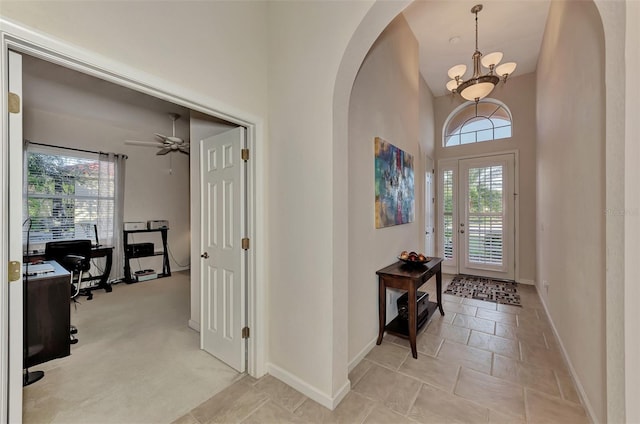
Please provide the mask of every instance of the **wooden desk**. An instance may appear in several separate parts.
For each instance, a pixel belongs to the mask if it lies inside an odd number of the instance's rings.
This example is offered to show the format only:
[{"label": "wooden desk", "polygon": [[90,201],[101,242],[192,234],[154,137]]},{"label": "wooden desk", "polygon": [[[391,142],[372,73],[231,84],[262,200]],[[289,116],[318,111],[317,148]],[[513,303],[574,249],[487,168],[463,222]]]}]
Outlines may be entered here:
[{"label": "wooden desk", "polygon": [[377,345],[381,344],[386,327],[386,287],[404,290],[408,291],[408,336],[410,343],[413,357],[417,358],[416,340],[417,332],[417,298],[416,293],[418,288],[431,278],[434,274],[436,276],[437,306],[442,316],[444,316],[441,298],[442,283],[441,266],[442,258],[434,258],[423,266],[407,265],[400,261],[386,267],[377,271],[379,282],[379,333],[377,341]]},{"label": "wooden desk", "polygon": [[27,347],[24,358],[24,367],[31,367],[53,359],[65,357],[70,355],[70,296],[71,290],[70,273],[63,268],[55,261],[44,261],[54,266],[54,272],[32,276],[24,277],[26,288],[26,299],[24,300],[25,320],[24,336]]},{"label": "wooden desk", "polygon": [[[112,292],[112,287],[108,282],[111,270],[113,259],[113,246],[98,246],[96,247],[92,247],[91,252],[91,258],[105,258],[105,266],[102,274],[83,278],[82,281],[92,281],[99,280],[97,285],[90,289],[103,289],[107,292]],[[45,260],[45,253],[31,253],[24,255],[23,262],[31,262],[31,263]]]}]

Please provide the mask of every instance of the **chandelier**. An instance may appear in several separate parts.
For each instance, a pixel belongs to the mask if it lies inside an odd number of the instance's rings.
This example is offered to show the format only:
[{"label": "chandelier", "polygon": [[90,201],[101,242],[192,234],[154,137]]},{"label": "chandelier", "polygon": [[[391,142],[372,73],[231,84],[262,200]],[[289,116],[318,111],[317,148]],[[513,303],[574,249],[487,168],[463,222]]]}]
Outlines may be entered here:
[{"label": "chandelier", "polygon": [[[448,76],[452,79],[446,84],[446,88],[453,93],[459,93],[464,99],[477,102],[491,93],[494,88],[501,80],[505,82],[510,74],[512,74],[516,67],[516,62],[511,62],[505,63],[498,66],[504,54],[500,52],[494,52],[483,56],[478,49],[478,14],[483,8],[483,4],[477,4],[471,9],[471,13],[475,14],[475,51],[472,57],[473,63],[473,75],[467,80],[463,80],[467,67],[463,64],[455,65],[448,70]],[[489,70],[486,74],[481,74],[481,65]]]}]

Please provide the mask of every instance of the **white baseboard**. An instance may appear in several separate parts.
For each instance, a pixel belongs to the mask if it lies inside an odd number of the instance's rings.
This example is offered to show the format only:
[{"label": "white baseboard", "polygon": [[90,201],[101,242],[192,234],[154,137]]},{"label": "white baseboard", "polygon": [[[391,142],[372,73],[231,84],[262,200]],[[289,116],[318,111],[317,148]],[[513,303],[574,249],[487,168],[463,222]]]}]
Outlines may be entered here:
[{"label": "white baseboard", "polygon": [[519,279],[518,283],[522,284],[531,285],[536,285],[534,280],[528,279]]},{"label": "white baseboard", "polygon": [[273,364],[269,363],[267,365],[267,372],[274,377],[280,380],[326,408],[333,410],[342,400],[350,390],[350,383],[348,379],[335,396],[331,396],[310,385],[298,377],[279,367]]},{"label": "white baseboard", "polygon": [[200,323],[190,319],[188,322],[188,326],[192,329],[198,332],[200,332]]},{"label": "white baseboard", "polygon": [[567,364],[573,381],[576,388],[582,404],[584,407],[590,420],[590,422],[595,423],[597,422],[595,413],[591,404],[589,401],[583,386],[578,378],[575,370],[564,346],[562,340],[559,336],[557,329],[552,319],[544,298],[540,294],[539,288],[538,288],[537,292],[543,306],[547,318],[550,323],[555,336],[559,344],[560,349],[565,361]]},{"label": "white baseboard", "polygon": [[377,339],[377,335],[368,343],[365,346],[349,363],[348,367],[348,371],[350,374],[353,370],[370,351],[375,347]]}]

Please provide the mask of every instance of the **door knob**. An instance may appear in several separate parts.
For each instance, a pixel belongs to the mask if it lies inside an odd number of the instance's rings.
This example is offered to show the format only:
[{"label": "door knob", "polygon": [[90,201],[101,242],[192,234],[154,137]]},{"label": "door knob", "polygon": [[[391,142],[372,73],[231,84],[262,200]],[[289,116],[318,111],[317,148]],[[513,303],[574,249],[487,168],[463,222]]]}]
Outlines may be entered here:
[{"label": "door knob", "polygon": [[208,252],[204,252],[204,253],[200,255],[201,257],[206,259],[209,258]]}]

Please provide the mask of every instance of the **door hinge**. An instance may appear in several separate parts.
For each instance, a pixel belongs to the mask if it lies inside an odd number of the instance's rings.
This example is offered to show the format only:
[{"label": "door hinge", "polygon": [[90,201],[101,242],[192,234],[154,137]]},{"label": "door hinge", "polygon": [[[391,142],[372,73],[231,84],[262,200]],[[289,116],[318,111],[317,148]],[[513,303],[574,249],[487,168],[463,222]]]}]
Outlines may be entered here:
[{"label": "door hinge", "polygon": [[241,156],[242,160],[247,161],[249,160],[249,149],[245,148],[241,149]]},{"label": "door hinge", "polygon": [[15,93],[9,91],[8,96],[8,109],[9,113],[13,113],[16,114],[20,113],[20,96]]},{"label": "door hinge", "polygon": [[250,331],[249,327],[243,327],[242,330],[242,339],[248,339],[250,336]]},{"label": "door hinge", "polygon": [[243,238],[242,241],[242,248],[243,250],[247,250],[251,247],[250,246],[249,238]]},{"label": "door hinge", "polygon": [[21,265],[19,261],[10,261],[8,265],[8,282],[16,281],[20,279],[21,277]]}]

